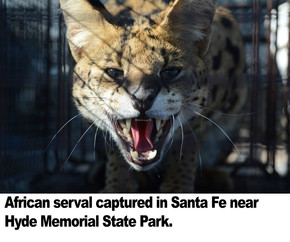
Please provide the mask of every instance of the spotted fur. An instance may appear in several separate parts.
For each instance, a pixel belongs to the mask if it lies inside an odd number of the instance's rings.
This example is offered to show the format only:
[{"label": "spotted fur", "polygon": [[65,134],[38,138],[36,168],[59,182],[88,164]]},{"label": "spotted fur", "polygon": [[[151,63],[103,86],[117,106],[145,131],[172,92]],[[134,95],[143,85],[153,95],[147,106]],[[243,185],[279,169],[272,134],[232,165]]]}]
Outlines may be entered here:
[{"label": "spotted fur", "polygon": [[[76,63],[74,74],[73,96],[77,107],[84,117],[106,132],[110,133],[118,148],[118,152],[113,150],[108,153],[105,191],[114,192],[150,191],[173,192],[192,192],[198,152],[195,136],[203,136],[204,130],[200,123],[202,118],[200,114],[210,117],[218,115],[216,111],[231,112],[239,110],[243,103],[246,90],[242,76],[244,65],[244,52],[242,40],[236,21],[228,10],[221,8],[216,9],[216,0],[175,0],[168,5],[161,1],[135,1],[131,0],[121,1],[110,1],[105,7],[99,1],[87,0],[60,0],[61,6],[68,29],[67,34],[69,44]],[[140,130],[135,133],[151,132],[152,148],[139,147],[134,142],[139,139],[135,137],[131,128],[129,137],[122,127],[126,125],[125,120],[134,121]],[[158,135],[157,120],[163,120],[163,127],[159,138]],[[139,138],[145,145],[149,147],[150,141]],[[135,141],[129,142],[130,137]],[[138,151],[134,156],[134,149]]]}]

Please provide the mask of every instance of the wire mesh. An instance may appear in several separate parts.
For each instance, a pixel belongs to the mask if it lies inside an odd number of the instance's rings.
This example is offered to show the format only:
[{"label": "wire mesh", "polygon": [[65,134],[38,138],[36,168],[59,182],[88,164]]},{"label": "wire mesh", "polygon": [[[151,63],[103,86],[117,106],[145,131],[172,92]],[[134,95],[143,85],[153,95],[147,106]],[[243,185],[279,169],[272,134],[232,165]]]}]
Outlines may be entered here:
[{"label": "wire mesh", "polygon": [[[73,65],[65,39],[65,27],[58,9],[59,7],[58,1],[7,1],[0,2],[1,32],[1,59],[0,66],[2,75],[0,83],[1,101],[1,139],[0,148],[1,152],[0,173],[1,180],[0,190],[5,191],[25,190],[24,184],[29,183],[31,179],[40,174],[50,174],[54,172],[60,172],[60,167],[71,150],[72,145],[85,127],[80,118],[74,122],[74,125],[67,125],[60,135],[47,147],[51,139],[60,127],[76,113],[73,107],[71,99],[71,69]],[[73,153],[85,162],[87,160],[79,154],[84,154],[87,146],[83,145]]]}]

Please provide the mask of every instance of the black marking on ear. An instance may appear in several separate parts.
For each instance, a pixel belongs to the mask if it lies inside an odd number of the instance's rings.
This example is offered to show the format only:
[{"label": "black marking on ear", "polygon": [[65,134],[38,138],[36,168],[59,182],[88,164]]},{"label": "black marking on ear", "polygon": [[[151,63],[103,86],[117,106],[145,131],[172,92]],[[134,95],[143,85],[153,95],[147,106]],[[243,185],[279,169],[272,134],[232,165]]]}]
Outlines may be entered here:
[{"label": "black marking on ear", "polygon": [[222,54],[220,50],[217,55],[213,57],[212,69],[214,70],[218,70],[220,68],[221,64]]},{"label": "black marking on ear", "polygon": [[230,39],[228,38],[226,38],[226,49],[233,57],[235,65],[237,65],[239,63],[240,55],[240,51],[238,47],[233,45]]},{"label": "black marking on ear", "polygon": [[131,19],[127,17],[124,17],[120,16],[119,18],[118,25],[120,26],[124,26],[128,27],[133,26],[135,22],[134,19]]},{"label": "black marking on ear", "polygon": [[83,89],[86,85],[85,81],[82,81],[81,89],[82,88]]},{"label": "black marking on ear", "polygon": [[96,10],[100,11],[101,10],[105,10],[105,8],[103,4],[98,0],[87,0]]},{"label": "black marking on ear", "polygon": [[222,17],[221,20],[221,22],[225,28],[230,29],[232,28],[232,22],[226,17]]},{"label": "black marking on ear", "polygon": [[133,11],[131,7],[127,6],[127,7],[123,9],[123,10],[119,12],[117,16],[114,17],[118,20],[118,23],[116,23],[120,26],[131,27],[134,25],[135,21],[132,16],[132,11]]},{"label": "black marking on ear", "polygon": [[[109,23],[114,24],[118,24],[116,20],[118,20],[118,18],[116,18],[108,11],[100,0],[87,0],[88,3],[96,10],[102,14],[102,15]],[[127,8],[123,11],[128,11],[126,12],[130,13],[130,8]]]}]

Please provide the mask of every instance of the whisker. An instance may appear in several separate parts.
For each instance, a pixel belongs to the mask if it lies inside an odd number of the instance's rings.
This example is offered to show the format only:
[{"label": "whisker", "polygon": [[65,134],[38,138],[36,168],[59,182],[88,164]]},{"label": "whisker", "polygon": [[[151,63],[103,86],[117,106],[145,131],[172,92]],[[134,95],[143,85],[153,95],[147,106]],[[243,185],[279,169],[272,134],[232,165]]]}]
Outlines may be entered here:
[{"label": "whisker", "polygon": [[197,149],[199,160],[201,172],[202,172],[202,159],[200,150],[197,138],[195,133],[189,123],[186,121],[186,123],[190,129],[192,133],[195,140],[195,141],[197,148]]},{"label": "whisker", "polygon": [[180,161],[183,153],[182,151],[184,142],[184,133],[183,126],[179,117],[178,118],[180,124],[181,132],[181,140],[180,155],[179,159]]},{"label": "whisker", "polygon": [[227,138],[231,143],[235,149],[236,149],[239,154],[239,156],[243,157],[242,156],[242,155],[240,151],[229,136],[227,134],[216,122],[209,118],[195,111],[193,112],[195,113],[201,117],[209,121],[214,124],[214,125],[220,129],[220,130]]},{"label": "whisker", "polygon": [[95,161],[97,157],[96,156],[96,146],[97,136],[99,128],[100,127],[97,127],[95,132],[94,139],[94,145],[93,143],[94,149],[94,155]]},{"label": "whisker", "polygon": [[[82,114],[83,113],[78,113],[78,114],[74,116],[63,125],[52,138],[44,150],[44,151],[48,151],[47,150],[52,143],[60,132],[64,129],[66,125],[67,125],[75,119],[81,116]],[[94,108],[90,109],[87,109],[88,112],[91,112]]]},{"label": "whisker", "polygon": [[243,116],[247,116],[255,114],[253,113],[240,113],[242,114],[236,113],[226,113],[212,109],[205,106],[198,104],[194,103],[192,104],[201,108],[212,112],[226,116],[237,116],[235,117]]},{"label": "whisker", "polygon": [[174,140],[172,139],[170,143],[164,153],[165,154],[169,151],[172,145]]},{"label": "whisker", "polygon": [[172,117],[172,123],[171,128],[169,132],[170,132],[168,138],[170,140],[171,140],[170,144],[169,144],[164,153],[165,154],[169,151],[173,143],[174,139],[173,140],[174,130],[174,121],[175,119],[173,115]]},{"label": "whisker", "polygon": [[57,132],[52,138],[46,147],[44,151],[48,151],[47,150],[51,144],[55,139],[57,136],[65,127],[67,125],[72,121],[83,114],[80,113],[76,115],[66,122]]},{"label": "whisker", "polygon": [[[107,137],[111,138],[110,137],[110,134],[108,130],[107,129],[104,133],[103,131],[103,136],[106,147],[112,150],[116,150],[112,147],[114,146],[110,144]],[[108,156],[107,149],[106,151],[106,152]]]},{"label": "whisker", "polygon": [[83,138],[90,129],[94,124],[93,122],[86,130],[79,139],[75,146],[73,148],[71,152],[64,163],[61,168],[62,171],[75,150],[78,145]]},{"label": "whisker", "polygon": [[172,126],[171,124],[172,128],[170,130],[170,139],[173,139],[174,133],[175,119],[175,118],[172,114]]},{"label": "whisker", "polygon": [[[115,148],[113,148],[114,144],[113,142],[114,142],[111,135],[110,134],[109,130],[106,130],[103,134],[104,141],[106,146],[108,146],[111,150],[115,150]],[[110,120],[113,124],[113,121],[116,126],[117,124],[117,120],[114,119],[110,116],[109,115]]]}]

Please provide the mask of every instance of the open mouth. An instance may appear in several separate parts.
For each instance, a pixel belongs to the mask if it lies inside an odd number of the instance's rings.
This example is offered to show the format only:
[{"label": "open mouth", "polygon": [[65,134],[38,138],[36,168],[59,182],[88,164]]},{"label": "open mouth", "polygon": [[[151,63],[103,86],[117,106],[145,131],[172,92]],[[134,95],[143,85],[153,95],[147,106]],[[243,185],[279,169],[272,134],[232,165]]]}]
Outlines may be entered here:
[{"label": "open mouth", "polygon": [[166,120],[154,119],[156,118],[144,119],[135,118],[131,119],[118,120],[114,125],[115,129],[121,140],[125,149],[128,160],[135,164],[143,167],[147,166],[156,162],[160,159],[161,153],[162,148],[165,140],[168,135],[172,123],[171,119]]}]

